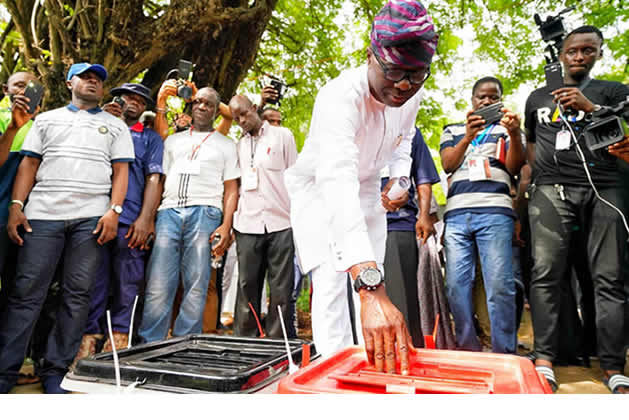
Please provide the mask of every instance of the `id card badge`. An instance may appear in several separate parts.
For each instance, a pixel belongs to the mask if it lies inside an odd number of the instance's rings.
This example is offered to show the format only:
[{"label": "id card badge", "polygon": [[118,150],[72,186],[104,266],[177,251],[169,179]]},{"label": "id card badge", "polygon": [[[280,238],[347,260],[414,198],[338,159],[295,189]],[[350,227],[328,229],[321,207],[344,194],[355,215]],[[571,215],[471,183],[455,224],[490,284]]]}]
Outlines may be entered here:
[{"label": "id card badge", "polygon": [[201,161],[197,160],[182,159],[177,162],[175,171],[179,174],[200,175],[201,170],[200,166],[200,162]]},{"label": "id card badge", "polygon": [[489,161],[486,157],[478,156],[471,156],[468,162],[469,181],[481,181],[486,180],[491,178],[491,173],[489,167]]},{"label": "id card badge", "polygon": [[556,142],[555,146],[556,150],[568,150],[570,147],[571,136],[569,131],[565,130],[562,130],[556,134]]},{"label": "id card badge", "polygon": [[243,183],[243,187],[245,191],[256,190],[258,185],[258,177],[257,170],[254,166],[253,168],[249,168],[244,172]]}]

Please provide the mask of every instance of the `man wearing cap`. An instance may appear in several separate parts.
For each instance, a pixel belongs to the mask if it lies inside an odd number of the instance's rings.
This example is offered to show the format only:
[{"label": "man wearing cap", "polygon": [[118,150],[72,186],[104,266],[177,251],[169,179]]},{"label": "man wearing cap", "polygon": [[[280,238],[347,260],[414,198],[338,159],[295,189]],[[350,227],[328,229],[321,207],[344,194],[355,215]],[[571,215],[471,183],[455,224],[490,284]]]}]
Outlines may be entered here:
[{"label": "man wearing cap", "polygon": [[[375,18],[371,32],[371,45],[367,53],[367,64],[344,72],[321,89],[316,98],[308,139],[296,163],[284,173],[291,202],[291,223],[302,271],[312,271],[313,291],[312,314],[313,336],[318,352],[327,355],[353,344],[347,288],[347,272],[355,292],[353,296],[357,325],[355,332],[359,341],[364,341],[369,361],[380,371],[394,372],[396,357],[400,362],[401,373],[408,373],[409,333],[401,313],[390,301],[383,287],[382,264],[384,259],[386,235],[386,209],[398,209],[406,200],[389,201],[385,194],[400,176],[409,176],[411,165],[410,148],[421,97],[418,92],[430,73],[430,64],[437,45],[438,35],[423,5],[416,1],[388,1]],[[380,193],[380,170],[388,164],[391,180]]]},{"label": "man wearing cap", "polygon": [[[110,92],[112,96],[119,96],[124,102],[123,106],[113,101],[102,108],[111,114],[122,118],[129,128],[134,147],[135,159],[129,166],[129,176],[127,192],[122,208],[116,238],[107,248],[100,268],[91,289],[90,314],[77,358],[85,357],[94,353],[97,340],[102,339],[106,327],[105,312],[109,295],[113,295],[110,306],[114,342],[117,349],[126,348],[128,344],[130,323],[135,297],[141,295],[143,285],[146,250],[151,246],[147,243],[155,235],[155,216],[161,197],[160,179],[162,175],[163,140],[154,130],[145,127],[139,120],[148,104],[154,105],[149,89],[142,84],[125,83]],[[112,351],[112,345],[108,336],[102,351]]]},{"label": "man wearing cap", "polygon": [[89,290],[102,258],[102,245],[115,237],[122,203],[127,190],[128,164],[134,160],[133,143],[125,123],[97,107],[103,95],[103,82],[107,76],[105,68],[99,64],[79,63],[71,66],[66,83],[73,96],[69,105],[39,115],[25,139],[21,152],[24,157],[18,169],[9,210],[8,234],[21,248],[18,254],[15,286],[9,295],[7,307],[0,316],[0,392],[7,393],[15,384],[34,325],[40,312],[58,263],[63,257],[63,271],[60,302],[56,310],[54,325],[49,333],[40,373],[45,393],[64,393],[60,384],[79,347],[89,309]]}]

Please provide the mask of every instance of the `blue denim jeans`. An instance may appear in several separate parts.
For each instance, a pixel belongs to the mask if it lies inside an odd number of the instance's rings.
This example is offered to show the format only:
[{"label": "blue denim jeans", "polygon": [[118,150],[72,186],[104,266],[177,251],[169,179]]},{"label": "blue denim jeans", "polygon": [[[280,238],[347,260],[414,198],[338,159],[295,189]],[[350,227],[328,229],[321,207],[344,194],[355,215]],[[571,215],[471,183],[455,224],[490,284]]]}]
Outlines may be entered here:
[{"label": "blue denim jeans", "polygon": [[99,217],[63,221],[31,220],[32,233],[23,233],[24,245],[19,249],[15,282],[9,295],[7,306],[0,316],[0,392],[8,392],[17,380],[18,372],[23,362],[32,333],[43,306],[58,263],[63,257],[63,267],[60,302],[54,313],[55,323],[48,335],[43,364],[40,371],[41,377],[65,375],[79,348],[89,309],[89,292],[91,283],[102,257],[102,247],[96,243],[97,236],[92,233],[96,226]]},{"label": "blue denim jeans", "polygon": [[514,224],[513,218],[503,214],[486,214],[464,213],[447,217],[444,241],[446,256],[446,288],[450,309],[454,317],[457,347],[467,350],[479,351],[483,348],[478,340],[473,320],[474,315],[473,304],[473,286],[475,274],[475,248],[479,252],[490,320],[493,351],[497,353],[515,353],[517,341],[516,330],[516,303],[515,299],[516,289],[512,263],[512,239]]},{"label": "blue denim jeans", "polygon": [[156,238],[147,268],[147,284],[142,322],[139,331],[139,335],[143,342],[151,342],[164,339],[167,335],[170,325],[174,300],[180,278],[183,285],[183,294],[181,306],[173,327],[172,336],[179,336],[201,332],[203,316],[211,270],[209,237],[222,222],[222,213],[218,208],[211,206],[192,206],[183,208],[166,209],[158,212],[156,226]]}]

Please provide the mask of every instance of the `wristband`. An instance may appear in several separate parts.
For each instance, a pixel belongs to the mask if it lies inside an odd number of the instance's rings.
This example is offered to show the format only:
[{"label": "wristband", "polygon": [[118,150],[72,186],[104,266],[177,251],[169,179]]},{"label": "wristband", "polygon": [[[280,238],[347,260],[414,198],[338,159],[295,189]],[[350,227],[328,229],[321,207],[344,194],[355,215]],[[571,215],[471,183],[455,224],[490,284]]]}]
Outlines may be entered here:
[{"label": "wristband", "polygon": [[9,204],[9,208],[14,204],[19,204],[20,206],[20,210],[23,210],[24,206],[24,205],[23,201],[19,200],[11,200]]},{"label": "wristband", "polygon": [[162,113],[162,114],[166,113],[166,109],[164,108],[160,108],[156,107],[155,109],[156,113]]}]

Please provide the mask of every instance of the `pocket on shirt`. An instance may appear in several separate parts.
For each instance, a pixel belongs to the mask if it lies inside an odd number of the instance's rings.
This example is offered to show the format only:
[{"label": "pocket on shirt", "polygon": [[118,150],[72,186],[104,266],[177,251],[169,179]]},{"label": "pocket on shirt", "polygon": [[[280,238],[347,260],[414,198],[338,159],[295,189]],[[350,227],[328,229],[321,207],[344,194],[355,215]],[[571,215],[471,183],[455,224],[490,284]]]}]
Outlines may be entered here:
[{"label": "pocket on shirt", "polygon": [[285,169],[284,158],[281,149],[277,149],[269,148],[266,152],[266,156],[263,162],[263,167],[270,170],[281,170]]}]

